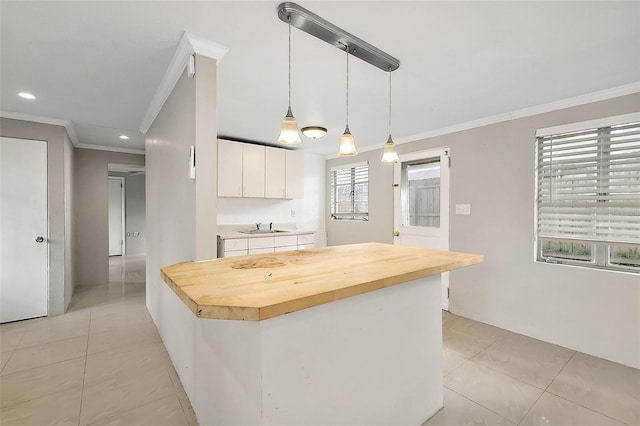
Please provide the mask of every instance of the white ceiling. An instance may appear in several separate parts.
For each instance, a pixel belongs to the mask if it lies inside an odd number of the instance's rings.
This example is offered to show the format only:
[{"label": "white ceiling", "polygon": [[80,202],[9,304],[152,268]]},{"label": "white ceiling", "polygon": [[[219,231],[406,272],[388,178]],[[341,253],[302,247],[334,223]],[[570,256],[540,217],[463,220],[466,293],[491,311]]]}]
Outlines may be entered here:
[{"label": "white ceiling", "polygon": [[[287,107],[287,25],[277,18],[278,1],[131,1],[41,2],[0,1],[1,70],[0,79],[0,111],[7,116],[70,121],[76,143],[144,150],[144,135],[138,131],[184,31],[230,49],[218,66],[218,135],[245,140],[274,143]],[[298,4],[399,59],[401,68],[393,73],[393,137],[401,142],[457,125],[601,91],[620,93],[640,91],[640,1],[558,2],[305,1]],[[334,155],[345,124],[345,53],[294,28],[292,34],[292,107],[300,126],[319,125],[329,128],[329,134],[316,142],[303,137],[302,150],[323,155]],[[350,61],[350,128],[361,151],[383,146],[388,134],[388,74],[354,57]],[[37,94],[35,102],[15,96],[20,90]],[[117,138],[123,133],[131,136],[127,142]]]}]

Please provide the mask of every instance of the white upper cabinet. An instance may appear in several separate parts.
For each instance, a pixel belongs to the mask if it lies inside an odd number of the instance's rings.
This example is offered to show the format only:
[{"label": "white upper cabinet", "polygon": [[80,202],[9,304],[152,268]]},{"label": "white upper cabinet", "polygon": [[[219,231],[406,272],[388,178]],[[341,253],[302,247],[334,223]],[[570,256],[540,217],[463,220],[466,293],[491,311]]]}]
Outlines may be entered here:
[{"label": "white upper cabinet", "polygon": [[293,151],[287,150],[286,153],[285,163],[286,175],[286,198],[291,199],[300,199],[304,198],[304,154],[300,151]]},{"label": "white upper cabinet", "polygon": [[265,158],[265,198],[286,198],[285,183],[286,176],[285,173],[285,158],[287,151],[279,148],[271,147],[266,147]]},{"label": "white upper cabinet", "polygon": [[242,197],[243,193],[242,189],[243,185],[243,144],[224,140],[218,140],[218,196],[225,197]]},{"label": "white upper cabinet", "polygon": [[243,176],[243,197],[256,197],[265,198],[265,146],[249,144],[243,144],[242,174]]},{"label": "white upper cabinet", "polygon": [[267,147],[260,145],[250,144],[218,139],[218,196],[223,197],[284,198],[291,199],[304,197],[304,154],[299,151],[293,151],[275,147]]}]

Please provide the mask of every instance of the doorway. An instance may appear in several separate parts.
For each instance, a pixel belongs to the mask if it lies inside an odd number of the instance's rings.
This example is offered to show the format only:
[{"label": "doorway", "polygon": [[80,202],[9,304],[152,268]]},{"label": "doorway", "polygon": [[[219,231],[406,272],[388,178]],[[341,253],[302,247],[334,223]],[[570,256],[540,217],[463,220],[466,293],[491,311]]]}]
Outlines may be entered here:
[{"label": "doorway", "polygon": [[48,315],[48,217],[47,142],[1,137],[0,142],[0,295],[0,323],[44,316]]},{"label": "doorway", "polygon": [[146,248],[145,169],[143,165],[108,163],[108,169],[109,249],[109,275],[108,282],[113,283],[137,283],[144,280],[145,270]]},{"label": "doorway", "polygon": [[[449,151],[447,147],[423,151],[400,155],[400,161],[394,164],[394,244],[445,250],[449,250]],[[442,309],[449,310],[449,272],[441,273],[442,293]]]},{"label": "doorway", "polygon": [[126,254],[124,234],[125,230],[125,179],[122,177],[108,176],[108,216],[109,238],[109,256],[122,256]]}]

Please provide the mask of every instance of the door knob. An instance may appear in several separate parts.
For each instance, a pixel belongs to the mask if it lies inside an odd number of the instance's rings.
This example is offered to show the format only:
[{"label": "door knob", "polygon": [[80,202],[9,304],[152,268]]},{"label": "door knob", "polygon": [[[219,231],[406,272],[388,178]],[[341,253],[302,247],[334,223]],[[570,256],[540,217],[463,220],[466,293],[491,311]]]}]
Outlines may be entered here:
[{"label": "door knob", "polygon": [[35,241],[38,243],[40,243],[44,242],[44,237],[40,236],[38,236]]},{"label": "door knob", "polygon": [[393,235],[395,236],[393,237],[399,237],[400,235],[401,234],[397,231],[394,231]]}]

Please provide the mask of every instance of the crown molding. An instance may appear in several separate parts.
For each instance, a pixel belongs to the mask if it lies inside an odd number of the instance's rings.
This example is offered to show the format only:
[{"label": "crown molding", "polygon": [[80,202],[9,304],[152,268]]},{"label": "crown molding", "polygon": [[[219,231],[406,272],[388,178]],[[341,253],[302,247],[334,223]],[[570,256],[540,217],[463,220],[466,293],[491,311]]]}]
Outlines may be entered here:
[{"label": "crown molding", "polygon": [[77,147],[78,145],[78,140],[74,125],[71,121],[63,120],[49,117],[39,116],[28,114],[9,111],[0,110],[0,117],[5,118],[51,125],[64,127],[73,145]]},{"label": "crown molding", "polygon": [[[397,145],[435,137],[512,120],[536,115],[560,110],[637,93],[640,93],[640,82],[635,82],[629,84],[557,101],[532,107],[522,109],[507,113],[492,116],[480,119],[457,124],[429,131],[403,137],[393,140]],[[362,149],[358,152],[366,152],[383,149],[383,142],[380,146]],[[341,158],[336,154],[331,154],[324,157],[326,159],[330,159]]]},{"label": "crown molding", "polygon": [[75,148],[79,145],[79,140],[77,134],[75,130],[75,127],[72,122],[67,122],[69,123],[64,126],[71,141]]},{"label": "crown molding", "polygon": [[124,148],[102,145],[87,144],[81,143],[77,145],[76,144],[76,148],[97,150],[104,151],[126,153],[131,154],[135,154],[146,155],[144,150],[128,148]]},{"label": "crown molding", "polygon": [[26,121],[35,122],[37,123],[54,125],[63,127],[69,124],[69,121],[48,117],[31,115],[29,114],[14,112],[10,111],[0,110],[0,117],[5,118]]},{"label": "crown molding", "polygon": [[155,93],[144,117],[138,129],[144,134],[148,131],[157,116],[174,88],[187,65],[190,58],[194,53],[214,59],[219,62],[228,52],[228,48],[195,35],[185,32],[182,37],[177,47],[173,57]]},{"label": "crown molding", "polygon": [[194,53],[220,61],[227,54],[229,49],[222,45],[215,43],[196,35],[189,33],[185,33],[183,37],[187,38],[192,48]]},{"label": "crown molding", "polygon": [[499,123],[512,120],[541,114],[560,110],[604,100],[610,99],[640,92],[640,82],[633,83],[587,94],[539,105],[510,112],[454,125],[418,134],[398,138],[395,142],[400,144],[434,137]]}]

